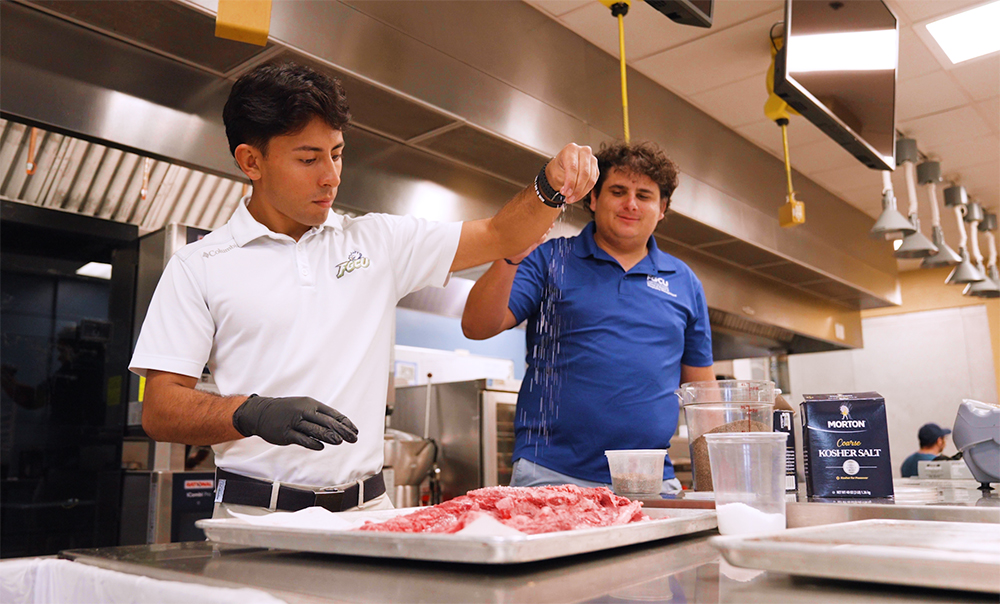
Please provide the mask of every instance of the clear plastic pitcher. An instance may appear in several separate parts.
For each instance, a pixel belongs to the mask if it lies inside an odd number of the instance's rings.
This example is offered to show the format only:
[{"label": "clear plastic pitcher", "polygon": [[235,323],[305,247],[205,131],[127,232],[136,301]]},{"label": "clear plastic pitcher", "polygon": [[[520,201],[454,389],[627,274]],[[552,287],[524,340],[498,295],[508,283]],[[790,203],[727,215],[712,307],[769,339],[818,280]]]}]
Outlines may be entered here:
[{"label": "clear plastic pitcher", "polygon": [[711,467],[704,435],[710,433],[753,432],[771,432],[773,428],[773,413],[775,392],[774,383],[770,381],[736,380],[721,380],[683,383],[676,392],[684,411],[688,434],[694,487],[695,491],[712,491]]}]

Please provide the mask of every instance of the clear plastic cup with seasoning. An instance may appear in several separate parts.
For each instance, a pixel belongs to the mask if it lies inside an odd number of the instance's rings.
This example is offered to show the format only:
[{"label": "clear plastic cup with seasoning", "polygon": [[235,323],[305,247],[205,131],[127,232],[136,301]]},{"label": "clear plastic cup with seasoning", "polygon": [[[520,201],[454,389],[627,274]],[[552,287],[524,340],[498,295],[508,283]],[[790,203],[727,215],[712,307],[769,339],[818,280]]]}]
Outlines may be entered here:
[{"label": "clear plastic cup with seasoning", "polygon": [[657,497],[662,488],[664,461],[667,453],[666,449],[637,449],[635,450],[609,450],[605,451],[609,466],[612,482],[613,491],[618,495],[634,499]]},{"label": "clear plastic cup with seasoning", "polygon": [[676,392],[684,411],[691,457],[694,491],[712,491],[712,472],[704,436],[711,433],[771,432],[773,428],[773,412],[775,396],[774,383],[769,381],[739,380],[722,380],[684,383]]},{"label": "clear plastic cup with seasoning", "polygon": [[784,476],[787,433],[779,432],[749,432],[745,433],[718,433],[705,435],[712,469],[715,505],[720,533],[724,535],[751,535],[772,533],[786,529]]}]

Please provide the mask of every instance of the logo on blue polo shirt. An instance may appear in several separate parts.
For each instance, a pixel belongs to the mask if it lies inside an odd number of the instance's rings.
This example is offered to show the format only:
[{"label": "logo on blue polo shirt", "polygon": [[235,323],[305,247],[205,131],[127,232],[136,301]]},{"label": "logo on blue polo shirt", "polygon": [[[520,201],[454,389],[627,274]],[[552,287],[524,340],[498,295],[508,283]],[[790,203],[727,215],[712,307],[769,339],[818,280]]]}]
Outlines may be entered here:
[{"label": "logo on blue polo shirt", "polygon": [[661,277],[649,275],[647,275],[647,286],[651,288],[666,294],[672,297],[677,297],[677,295],[671,292],[669,288],[669,283]]},{"label": "logo on blue polo shirt", "polygon": [[360,252],[355,250],[349,254],[348,260],[336,265],[337,271],[336,279],[343,277],[346,274],[350,273],[357,269],[366,268],[370,266],[370,259],[364,257]]}]

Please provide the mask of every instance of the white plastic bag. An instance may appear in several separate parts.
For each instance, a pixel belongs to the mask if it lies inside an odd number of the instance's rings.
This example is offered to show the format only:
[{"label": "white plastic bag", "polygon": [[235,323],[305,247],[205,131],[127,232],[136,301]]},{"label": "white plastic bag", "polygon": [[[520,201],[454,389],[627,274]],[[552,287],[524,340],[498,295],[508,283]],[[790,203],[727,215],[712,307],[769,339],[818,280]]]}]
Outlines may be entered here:
[{"label": "white plastic bag", "polygon": [[221,604],[285,604],[266,592],[248,588],[230,589],[183,582],[158,580],[104,569],[73,561],[49,558],[31,558],[0,562],[0,601],[4,604],[143,604],[151,602],[166,604],[216,603]]}]

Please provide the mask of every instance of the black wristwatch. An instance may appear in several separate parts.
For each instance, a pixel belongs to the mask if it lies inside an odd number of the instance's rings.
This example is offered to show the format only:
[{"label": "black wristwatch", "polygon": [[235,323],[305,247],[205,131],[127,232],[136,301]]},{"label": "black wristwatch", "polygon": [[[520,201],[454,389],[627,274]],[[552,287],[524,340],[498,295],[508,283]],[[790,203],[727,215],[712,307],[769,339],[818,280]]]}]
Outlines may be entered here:
[{"label": "black wristwatch", "polygon": [[545,172],[547,164],[540,171],[535,180],[535,191],[540,200],[547,206],[555,208],[560,208],[566,204],[565,197],[560,193],[552,188],[547,179]]}]

